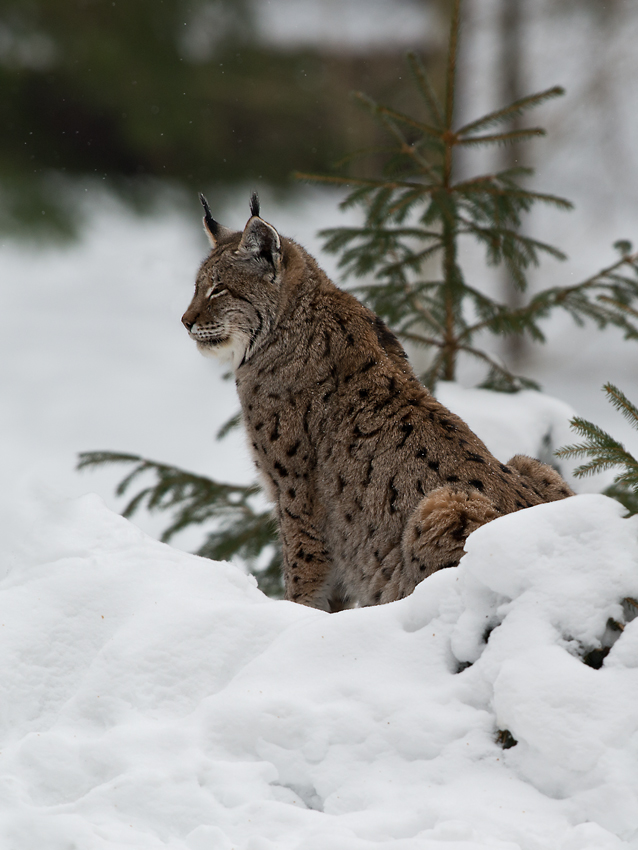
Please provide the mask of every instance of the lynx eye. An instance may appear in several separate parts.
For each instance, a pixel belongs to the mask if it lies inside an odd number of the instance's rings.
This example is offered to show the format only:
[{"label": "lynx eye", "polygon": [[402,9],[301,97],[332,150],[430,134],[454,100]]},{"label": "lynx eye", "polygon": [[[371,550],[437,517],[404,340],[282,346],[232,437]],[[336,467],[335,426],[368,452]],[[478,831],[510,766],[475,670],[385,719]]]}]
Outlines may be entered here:
[{"label": "lynx eye", "polygon": [[228,294],[226,289],[217,292],[216,288],[219,282],[220,281],[215,281],[207,290],[204,297],[209,300],[211,300],[224,294]]},{"label": "lynx eye", "polygon": [[228,294],[228,290],[225,289],[218,292],[213,292],[212,289],[210,293],[208,296],[208,300],[211,301],[217,298],[226,294]]}]

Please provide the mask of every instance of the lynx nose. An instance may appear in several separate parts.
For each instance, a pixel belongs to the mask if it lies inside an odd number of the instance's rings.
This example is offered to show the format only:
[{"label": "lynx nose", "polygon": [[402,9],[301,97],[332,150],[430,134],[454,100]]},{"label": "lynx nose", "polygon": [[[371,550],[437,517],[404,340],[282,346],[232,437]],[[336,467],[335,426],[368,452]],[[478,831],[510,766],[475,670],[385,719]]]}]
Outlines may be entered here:
[{"label": "lynx nose", "polygon": [[191,332],[195,324],[195,319],[190,316],[188,312],[183,315],[181,320],[187,331]]}]

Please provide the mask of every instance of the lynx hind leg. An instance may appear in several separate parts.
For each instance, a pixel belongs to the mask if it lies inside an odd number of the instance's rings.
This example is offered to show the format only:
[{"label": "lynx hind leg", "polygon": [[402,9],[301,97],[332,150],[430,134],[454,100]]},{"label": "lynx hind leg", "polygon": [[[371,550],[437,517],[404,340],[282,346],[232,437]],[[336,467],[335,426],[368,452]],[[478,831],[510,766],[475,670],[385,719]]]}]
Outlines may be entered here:
[{"label": "lynx hind leg", "polygon": [[526,479],[541,497],[548,502],[564,499],[575,494],[561,476],[553,467],[538,460],[524,455],[516,455],[508,461],[507,466],[513,469]]},{"label": "lynx hind leg", "polygon": [[441,569],[456,566],[464,553],[464,544],[468,535],[478,527],[496,518],[500,515],[486,495],[474,490],[460,491],[444,486],[433,491],[418,504],[405,527],[402,543],[405,573],[413,587],[402,589],[409,594],[422,579]]}]

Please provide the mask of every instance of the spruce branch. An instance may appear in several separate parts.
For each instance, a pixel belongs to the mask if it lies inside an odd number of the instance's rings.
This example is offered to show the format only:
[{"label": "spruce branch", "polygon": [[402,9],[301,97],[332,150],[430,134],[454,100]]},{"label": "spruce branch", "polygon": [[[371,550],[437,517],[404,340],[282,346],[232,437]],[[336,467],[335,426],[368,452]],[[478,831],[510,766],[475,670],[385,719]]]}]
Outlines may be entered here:
[{"label": "spruce branch", "polygon": [[537,137],[542,137],[546,135],[546,131],[541,128],[527,128],[529,129],[516,130],[500,133],[474,136],[470,136],[463,138],[459,138],[458,132],[456,135],[455,144],[463,146],[480,146],[488,144],[504,144],[527,140]]},{"label": "spruce branch", "polygon": [[561,86],[555,86],[541,92],[521,98],[500,109],[494,111],[461,127],[456,133],[461,136],[469,133],[478,132],[501,123],[507,122],[521,115],[527,110],[545,103],[549,100],[564,95],[565,91]]},{"label": "spruce branch", "polygon": [[[617,483],[613,483],[602,491],[603,494],[618,501],[627,511],[627,516],[638,514],[638,489],[634,489],[627,484]],[[638,603],[634,604],[638,607]]]},{"label": "spruce branch", "polygon": [[487,175],[470,179],[454,185],[454,190],[458,193],[463,194],[492,195],[511,198],[517,200],[521,203],[528,203],[530,208],[532,203],[537,202],[546,203],[566,211],[573,210],[573,204],[568,200],[555,195],[524,190],[513,182],[508,186],[498,186],[497,178],[502,177],[502,173],[495,175]]},{"label": "spruce branch", "polygon": [[[566,310],[577,323],[582,325],[585,319],[593,320],[601,329],[613,325],[624,331],[627,338],[638,338],[638,322],[627,318],[624,304],[638,298],[638,272],[637,255],[623,257],[581,282],[567,287],[552,287],[538,293],[524,306],[516,310],[496,310],[493,314],[469,327],[467,334],[472,335],[485,329],[497,334],[504,333],[523,333],[530,330],[540,342],[545,340],[536,323],[539,319],[544,318],[557,308]],[[616,275],[616,270],[627,265],[635,271],[637,279]],[[611,291],[617,293],[617,299],[611,299],[605,294]]]},{"label": "spruce branch", "polygon": [[616,387],[610,383],[606,383],[603,388],[607,394],[609,400],[615,409],[621,413],[636,430],[638,430],[638,407],[631,403],[625,395]]},{"label": "spruce branch", "polygon": [[441,129],[424,123],[401,112],[382,105],[377,104],[372,98],[361,92],[355,92],[353,97],[363,105],[374,115],[378,116],[402,144],[407,144],[405,138],[396,131],[396,128],[392,121],[404,124],[425,134],[433,137],[439,139],[441,135]]},{"label": "spruce branch", "polygon": [[437,129],[441,129],[444,123],[442,108],[438,99],[435,94],[430,82],[429,78],[419,57],[415,53],[411,52],[407,54],[407,61],[420,93],[432,120]]},{"label": "spruce branch", "polygon": [[[578,478],[620,466],[620,472],[615,476],[613,485],[608,490],[608,494],[617,498],[621,495],[626,495],[629,489],[633,490],[634,496],[638,497],[638,460],[620,443],[599,426],[580,417],[574,417],[571,421],[571,427],[584,441],[563,447],[554,454],[561,458],[581,458],[589,460],[575,469],[574,473]],[[638,429],[638,409],[614,384],[606,383],[603,388],[613,406],[625,416],[634,428]]]},{"label": "spruce branch", "polygon": [[241,412],[239,412],[227,420],[218,430],[215,436],[218,441],[226,437],[231,431],[235,430],[241,426],[242,418]]},{"label": "spruce branch", "polygon": [[421,298],[418,297],[418,293],[405,284],[406,294],[406,299],[408,300],[414,314],[429,326],[440,333],[443,333],[444,329],[440,322],[438,322],[433,313],[423,302]]},{"label": "spruce branch", "polygon": [[[404,220],[411,210],[422,198],[424,194],[420,186],[419,188],[404,192],[403,195],[391,204],[388,209],[388,218]],[[436,235],[440,237],[439,233]]]}]

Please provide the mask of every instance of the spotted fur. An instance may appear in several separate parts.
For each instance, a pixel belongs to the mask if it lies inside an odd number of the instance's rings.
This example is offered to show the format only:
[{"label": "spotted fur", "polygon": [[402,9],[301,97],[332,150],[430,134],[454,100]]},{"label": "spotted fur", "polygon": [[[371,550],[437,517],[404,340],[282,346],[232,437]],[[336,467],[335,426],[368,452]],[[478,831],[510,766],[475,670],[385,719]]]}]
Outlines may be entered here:
[{"label": "spotted fur", "polygon": [[518,455],[506,464],[500,463],[461,419],[441,405],[417,380],[397,339],[379,319],[350,294],[335,287],[304,248],[282,236],[259,216],[259,201],[251,199],[251,217],[243,232],[233,232],[214,221],[206,204],[204,223],[213,249],[199,270],[195,295],[182,320],[201,352],[231,360],[252,454],[277,516],[283,551],[286,598],[329,611],[353,604],[369,605],[392,601],[411,593],[416,584],[435,571],[459,564],[466,538],[477,527],[507,513],[573,494],[554,469],[533,459]]}]

